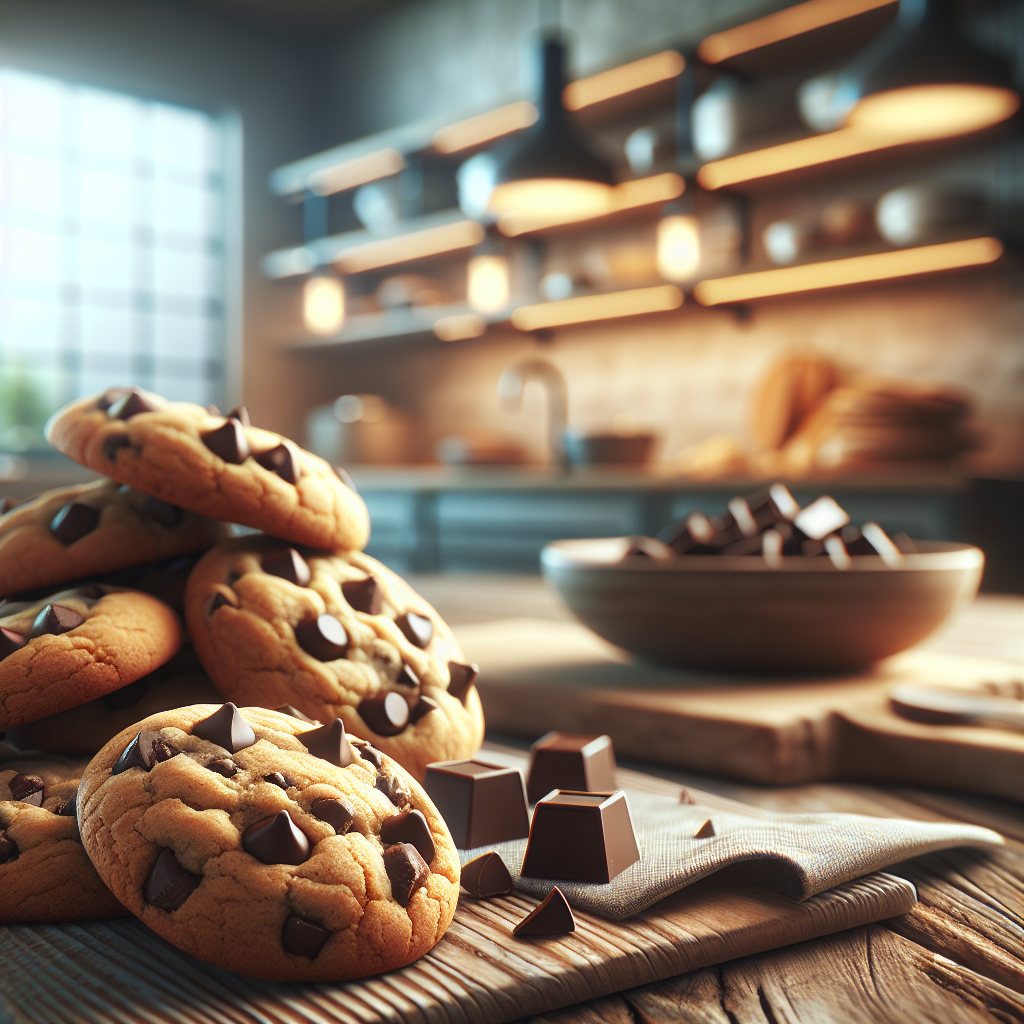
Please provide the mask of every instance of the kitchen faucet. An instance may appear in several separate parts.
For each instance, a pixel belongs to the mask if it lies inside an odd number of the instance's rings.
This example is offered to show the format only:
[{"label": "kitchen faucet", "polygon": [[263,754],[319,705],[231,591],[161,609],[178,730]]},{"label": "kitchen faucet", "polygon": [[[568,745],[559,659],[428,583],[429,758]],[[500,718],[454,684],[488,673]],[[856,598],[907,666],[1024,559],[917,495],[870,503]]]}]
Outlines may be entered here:
[{"label": "kitchen faucet", "polygon": [[535,380],[542,384],[547,394],[548,412],[548,429],[551,464],[563,473],[568,472],[568,462],[565,446],[565,434],[567,426],[567,390],[565,378],[556,366],[544,359],[528,358],[509,364],[499,378],[497,388],[499,397],[506,406],[513,410],[520,409],[525,385],[529,380]]}]

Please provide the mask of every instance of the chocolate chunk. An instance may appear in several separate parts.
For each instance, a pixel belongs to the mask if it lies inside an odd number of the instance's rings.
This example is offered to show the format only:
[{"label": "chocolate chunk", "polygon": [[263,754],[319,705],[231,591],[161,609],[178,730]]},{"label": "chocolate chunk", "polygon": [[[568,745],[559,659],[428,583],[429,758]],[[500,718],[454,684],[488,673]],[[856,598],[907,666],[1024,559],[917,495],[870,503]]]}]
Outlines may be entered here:
[{"label": "chocolate chunk", "polygon": [[263,780],[280,788],[285,790],[293,784],[280,772],[272,772],[263,776]]},{"label": "chocolate chunk", "polygon": [[425,649],[433,636],[434,626],[431,619],[413,612],[408,612],[398,616],[395,621],[397,626],[409,641],[416,646]]},{"label": "chocolate chunk", "polygon": [[140,767],[149,772],[157,763],[169,760],[180,752],[155,730],[141,730],[131,741],[111,768],[111,775],[117,775],[133,767]]},{"label": "chocolate chunk", "polygon": [[439,762],[428,765],[423,786],[444,819],[458,848],[464,849],[527,837],[531,831],[522,773],[517,768],[506,768],[468,759],[459,761]]},{"label": "chocolate chunk", "polygon": [[230,778],[241,771],[240,767],[230,758],[219,758],[208,763],[207,768],[226,778]]},{"label": "chocolate chunk", "polygon": [[385,846],[408,843],[415,847],[428,866],[435,856],[435,845],[427,822],[422,812],[418,810],[410,810],[390,817],[384,820],[380,829],[380,839]]},{"label": "chocolate chunk", "polygon": [[61,605],[47,605],[37,614],[30,631],[30,639],[45,635],[59,635],[67,632],[82,624],[86,619],[76,611]]},{"label": "chocolate chunk", "polygon": [[289,864],[296,865],[304,862],[310,855],[311,845],[305,834],[296,826],[287,812],[282,810],[273,817],[248,827],[242,836],[242,845],[244,850],[265,864]]},{"label": "chocolate chunk", "polygon": [[373,615],[381,615],[383,600],[383,590],[378,580],[371,575],[362,580],[346,581],[341,584],[342,594],[353,610]]},{"label": "chocolate chunk", "polygon": [[320,798],[313,801],[310,810],[314,816],[332,826],[338,836],[347,833],[351,827],[354,817],[354,808],[344,800],[337,798]]},{"label": "chocolate chunk", "polygon": [[237,420],[229,419],[222,426],[201,435],[201,439],[208,449],[227,463],[234,464],[241,464],[249,457],[250,453],[249,445],[241,425]]},{"label": "chocolate chunk", "polygon": [[12,795],[12,799],[40,807],[43,801],[44,782],[42,778],[36,775],[18,773],[9,781],[8,785]]},{"label": "chocolate chunk", "polygon": [[411,794],[403,779],[397,774],[388,774],[379,769],[375,785],[376,789],[385,795],[396,807],[405,807],[411,799]]},{"label": "chocolate chunk", "polygon": [[99,521],[99,511],[87,505],[73,501],[63,506],[54,517],[50,524],[50,532],[65,545],[71,544],[95,530]]},{"label": "chocolate chunk", "polygon": [[464,664],[449,660],[448,667],[450,677],[448,691],[450,695],[465,703],[465,698],[470,686],[474,684],[479,674],[479,667],[475,664]]},{"label": "chocolate chunk", "polygon": [[331,615],[324,613],[311,620],[306,620],[295,627],[295,637],[300,647],[314,658],[326,662],[342,658],[348,648],[349,640],[347,633],[338,619]]},{"label": "chocolate chunk", "polygon": [[231,753],[235,753],[256,743],[256,734],[233,703],[228,702],[210,716],[196,723],[191,731],[193,735],[223,747]]},{"label": "chocolate chunk", "polygon": [[202,876],[186,871],[170,848],[163,848],[145,881],[142,893],[144,901],[161,910],[172,912],[182,906],[203,880]]},{"label": "chocolate chunk", "polygon": [[132,446],[127,433],[113,433],[104,438],[102,445],[102,451],[106,459],[112,462],[116,462],[118,452],[123,449]]},{"label": "chocolate chunk", "polygon": [[315,958],[331,934],[329,931],[292,913],[286,920],[282,930],[282,947],[286,953],[311,959]]},{"label": "chocolate chunk", "polygon": [[114,387],[109,389],[97,400],[96,407],[101,410],[106,411],[110,409],[110,407],[130,393],[132,389],[125,387]]},{"label": "chocolate chunk", "polygon": [[14,631],[0,626],[0,660],[7,657],[24,646],[27,641],[26,637]]},{"label": "chocolate chunk", "polygon": [[342,720],[338,718],[324,726],[299,734],[297,738],[311,754],[339,767],[345,767],[356,761],[356,755],[349,742]]},{"label": "chocolate chunk", "polygon": [[684,788],[680,791],[679,803],[682,805],[694,805],[696,802],[688,789]]},{"label": "chocolate chunk", "polygon": [[20,852],[18,847],[14,840],[9,837],[4,830],[0,830],[0,865],[10,863],[18,857]]},{"label": "chocolate chunk", "polygon": [[396,679],[396,683],[414,688],[419,688],[421,681],[411,667],[404,663]]},{"label": "chocolate chunk", "polygon": [[708,818],[694,834],[694,838],[701,839],[712,837],[716,834],[712,821]]},{"label": "chocolate chunk", "polygon": [[608,883],[640,859],[624,792],[589,793],[558,790],[536,804],[528,844],[521,871],[524,877],[567,879],[587,882]]},{"label": "chocolate chunk", "polygon": [[264,468],[275,473],[287,483],[296,484],[301,475],[296,455],[288,444],[283,443],[255,457],[255,461]]},{"label": "chocolate chunk", "polygon": [[151,518],[166,528],[170,529],[178,525],[183,517],[183,510],[177,506],[147,494],[139,509],[142,514]]},{"label": "chocolate chunk", "polygon": [[310,718],[298,709],[289,704],[282,704],[273,709],[278,712],[289,716],[310,724],[319,725],[319,721]]},{"label": "chocolate chunk", "polygon": [[210,613],[211,615],[221,607],[227,605],[233,608],[238,607],[222,591],[216,591],[210,605]]},{"label": "chocolate chunk", "polygon": [[392,895],[400,905],[407,906],[416,890],[425,885],[430,875],[430,869],[417,849],[408,842],[385,849],[383,856],[385,869],[391,883]]},{"label": "chocolate chunk", "polygon": [[309,566],[303,557],[293,548],[288,548],[263,558],[261,565],[264,572],[282,578],[295,585],[302,587],[308,586],[311,578],[311,572]]},{"label": "chocolate chunk", "polygon": [[822,496],[803,509],[795,516],[793,523],[802,533],[813,540],[823,541],[826,536],[840,529],[850,521],[849,515],[830,496]]},{"label": "chocolate chunk", "polygon": [[518,923],[511,932],[515,936],[566,934],[575,931],[575,921],[570,907],[560,889],[556,885],[535,909]]},{"label": "chocolate chunk", "polygon": [[251,425],[251,420],[246,408],[243,406],[238,406],[229,412],[226,416],[230,419],[237,419],[242,426],[247,427]]},{"label": "chocolate chunk", "polygon": [[479,856],[462,867],[461,876],[461,885],[472,895],[482,898],[490,898],[511,892],[514,886],[512,877],[500,855],[493,851]]},{"label": "chocolate chunk", "polygon": [[590,792],[606,792],[615,789],[615,772],[616,766],[611,738],[606,735],[589,735],[569,733],[549,732],[531,746],[531,760],[527,778],[527,796],[530,803],[535,803],[554,789]]},{"label": "chocolate chunk", "polygon": [[77,806],[76,797],[72,797],[63,804],[56,813],[61,816],[77,817]]},{"label": "chocolate chunk", "polygon": [[105,707],[111,710],[121,710],[137,703],[150,692],[156,682],[151,676],[145,676],[128,685],[104,695],[99,698]]},{"label": "chocolate chunk", "polygon": [[138,388],[133,388],[121,396],[108,407],[107,412],[109,419],[127,420],[140,413],[155,411],[156,407],[149,402]]},{"label": "chocolate chunk", "polygon": [[410,711],[410,723],[415,724],[432,712],[439,710],[439,705],[432,699],[428,697],[420,697]]},{"label": "chocolate chunk", "polygon": [[357,711],[372,731],[381,736],[393,736],[398,734],[408,725],[409,715],[409,706],[403,696],[391,690],[363,700],[358,707]]},{"label": "chocolate chunk", "polygon": [[361,757],[369,762],[375,769],[380,770],[382,766],[382,756],[380,751],[368,744],[361,744],[354,747]]}]

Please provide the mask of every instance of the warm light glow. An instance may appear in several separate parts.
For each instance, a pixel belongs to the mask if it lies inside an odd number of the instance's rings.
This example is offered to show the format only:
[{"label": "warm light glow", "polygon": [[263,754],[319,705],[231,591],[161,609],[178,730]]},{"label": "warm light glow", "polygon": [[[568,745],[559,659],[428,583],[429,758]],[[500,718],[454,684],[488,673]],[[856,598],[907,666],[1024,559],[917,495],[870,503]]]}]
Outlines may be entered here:
[{"label": "warm light glow", "polygon": [[694,288],[694,297],[705,306],[727,303],[741,303],[752,299],[841,286],[986,264],[995,261],[1003,252],[1003,245],[996,238],[985,237],[968,240],[951,242],[897,251],[841,259],[703,281]]},{"label": "warm light glow", "polygon": [[574,111],[644,87],[677,77],[685,68],[685,59],[676,51],[665,51],[571,83],[563,90],[563,104],[567,110]]},{"label": "warm light glow", "polygon": [[657,231],[657,264],[659,273],[665,280],[681,282],[692,279],[698,272],[701,257],[700,236],[700,226],[697,217],[692,215],[674,215],[664,217],[659,221]]},{"label": "warm light glow", "polygon": [[583,180],[559,178],[536,178],[517,180],[499,184],[494,187],[488,200],[487,209],[492,213],[498,215],[513,213],[526,214],[540,218],[560,215],[573,219],[584,219],[602,214],[608,206],[611,187],[597,182]]},{"label": "warm light glow", "polygon": [[520,307],[512,313],[511,322],[518,330],[529,331],[571,324],[678,309],[684,302],[683,293],[673,285],[658,286],[598,295],[576,297],[558,301]]},{"label": "warm light glow", "polygon": [[311,333],[324,336],[333,335],[341,329],[345,318],[345,296],[342,282],[334,276],[318,275],[309,278],[305,281],[303,289],[303,318],[306,327]]},{"label": "warm light glow", "polygon": [[539,114],[533,103],[521,101],[454,123],[439,129],[433,137],[433,146],[439,152],[447,154],[474,147],[515,131],[527,128],[535,123]]},{"label": "warm light glow", "polygon": [[808,0],[808,1],[705,38],[698,47],[698,55],[705,63],[715,64],[740,54],[832,24],[878,8],[893,5],[893,0]]},{"label": "warm light glow", "polygon": [[657,203],[663,203],[679,197],[685,190],[684,178],[674,173],[666,173],[622,183],[607,190],[607,201],[599,211],[580,214],[558,209],[542,214],[532,210],[516,211],[504,214],[498,220],[499,231],[508,238],[533,231],[591,219]]},{"label": "warm light glow", "polygon": [[310,190],[319,196],[325,196],[356,187],[374,180],[395,174],[405,168],[405,160],[397,150],[388,148],[317,171],[310,175],[308,182]]},{"label": "warm light glow", "polygon": [[943,84],[914,86],[875,94],[861,99],[846,117],[848,127],[909,140],[943,138],[975,131],[999,123],[1013,115],[1020,106],[1019,97],[1011,90],[989,86],[964,84]]},{"label": "warm light glow", "polygon": [[508,307],[510,296],[510,285],[508,259],[499,255],[479,255],[469,258],[467,265],[467,302],[480,313],[496,313]]},{"label": "warm light glow", "polygon": [[433,327],[434,334],[442,341],[450,342],[480,337],[486,332],[487,324],[483,317],[474,313],[442,317],[436,321]]},{"label": "warm light glow", "polygon": [[340,271],[351,274],[422,258],[477,245],[485,238],[484,229],[475,221],[463,220],[393,238],[377,240],[352,247],[344,251],[336,258],[335,263]]}]

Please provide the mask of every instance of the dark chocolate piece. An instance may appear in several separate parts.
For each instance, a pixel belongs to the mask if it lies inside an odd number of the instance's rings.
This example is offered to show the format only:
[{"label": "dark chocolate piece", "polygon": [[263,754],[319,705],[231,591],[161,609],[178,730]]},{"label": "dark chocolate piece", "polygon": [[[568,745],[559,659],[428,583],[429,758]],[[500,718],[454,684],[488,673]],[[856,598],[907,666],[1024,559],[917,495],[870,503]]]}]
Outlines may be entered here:
[{"label": "dark chocolate piece", "polygon": [[0,830],[0,865],[9,863],[15,860],[19,855],[20,851],[15,841],[8,836],[5,830]]},{"label": "dark chocolate piece", "polygon": [[249,457],[250,453],[249,445],[241,425],[236,419],[227,419],[223,426],[201,435],[201,439],[207,448],[225,462],[231,464],[241,464]]},{"label": "dark chocolate piece", "polygon": [[0,660],[7,657],[25,645],[27,641],[26,637],[14,631],[0,626]]},{"label": "dark chocolate piece", "polygon": [[116,462],[118,452],[123,449],[132,446],[127,433],[116,433],[105,437],[102,443],[102,451],[107,460],[112,462]]},{"label": "dark chocolate piece", "polygon": [[180,752],[155,730],[141,730],[128,744],[111,769],[111,775],[117,775],[133,767],[140,767],[149,772],[157,763],[169,760]]},{"label": "dark chocolate piece", "polygon": [[251,421],[247,409],[243,406],[239,406],[231,410],[227,415],[228,419],[237,419],[241,425],[245,427],[251,426]]},{"label": "dark chocolate piece", "polygon": [[64,816],[77,817],[77,808],[76,797],[72,797],[63,804],[56,813],[60,816]]},{"label": "dark chocolate piece", "polygon": [[354,808],[345,801],[339,798],[321,798],[314,800],[310,808],[311,812],[314,816],[332,826],[338,836],[347,833],[351,827],[354,819]]},{"label": "dark chocolate piece", "polygon": [[170,848],[163,848],[156,860],[143,886],[143,898],[147,903],[167,912],[172,912],[182,906],[202,881],[202,876],[186,871]]},{"label": "dark chocolate piece", "polygon": [[380,840],[386,846],[404,843],[413,845],[428,865],[433,861],[436,852],[429,826],[422,812],[418,810],[410,810],[392,816],[384,820],[380,829]]},{"label": "dark chocolate piece", "polygon": [[291,955],[314,959],[330,936],[331,932],[292,913],[286,920],[282,930],[281,941],[283,950]]},{"label": "dark chocolate piece", "polygon": [[341,584],[342,594],[353,610],[373,615],[378,615],[382,613],[383,598],[383,590],[378,580],[373,576],[369,576],[362,580],[346,581]]},{"label": "dark chocolate piece", "polygon": [[127,387],[113,387],[108,389],[97,401],[96,408],[106,411],[113,405],[131,392],[131,389]]},{"label": "dark chocolate piece", "polygon": [[41,807],[44,797],[44,782],[42,778],[36,775],[18,773],[9,781],[8,785],[14,800],[30,804],[37,807]]},{"label": "dark chocolate piece", "polygon": [[408,842],[387,848],[383,854],[385,869],[391,883],[392,895],[400,905],[407,906],[416,890],[425,885],[430,874],[430,869],[417,849]]},{"label": "dark chocolate piece", "polygon": [[716,834],[712,821],[708,818],[694,834],[694,838],[701,839],[712,837]]},{"label": "dark chocolate piece", "polygon": [[319,725],[319,721],[310,718],[298,709],[289,704],[284,704],[276,707],[274,710],[310,724]]},{"label": "dark chocolate piece", "polygon": [[431,619],[413,612],[407,612],[397,617],[395,621],[397,626],[409,641],[416,646],[425,649],[433,638],[434,626]]},{"label": "dark chocolate piece", "polygon": [[379,769],[375,787],[385,795],[397,807],[407,806],[411,798],[411,794],[402,777],[397,773],[388,775]]},{"label": "dark chocolate piece", "polygon": [[450,677],[448,691],[450,695],[465,703],[465,698],[470,686],[474,684],[479,674],[479,668],[475,663],[465,664],[449,661],[448,666]]},{"label": "dark chocolate piece", "polygon": [[500,855],[493,851],[479,856],[462,867],[460,883],[471,895],[482,898],[490,898],[511,892],[514,886],[512,877]]},{"label": "dark chocolate piece", "polygon": [[521,871],[524,877],[568,879],[575,881],[608,883],[640,859],[624,792],[590,793],[559,790],[538,802],[535,808],[528,844]]},{"label": "dark chocolate piece", "polygon": [[217,773],[226,778],[230,778],[241,771],[240,767],[230,758],[219,758],[212,761],[207,765],[208,769]]},{"label": "dark chocolate piece", "polygon": [[311,754],[339,767],[345,767],[356,761],[356,755],[350,744],[341,719],[339,718],[324,726],[298,734],[297,738]]},{"label": "dark chocolate piece", "polygon": [[285,790],[291,786],[290,782],[281,772],[272,772],[263,776],[263,780],[280,788]]},{"label": "dark chocolate piece", "polygon": [[288,864],[297,865],[308,859],[312,847],[305,834],[296,826],[287,812],[282,810],[272,817],[251,826],[242,834],[242,845],[244,850],[265,864]]},{"label": "dark chocolate piece", "polygon": [[193,735],[223,747],[231,753],[235,753],[256,743],[256,734],[233,703],[228,702],[211,715],[195,724],[192,730]]},{"label": "dark chocolate piece", "polygon": [[409,707],[404,697],[393,690],[362,700],[357,709],[359,714],[372,731],[381,736],[396,736],[407,726],[409,719]]},{"label": "dark chocolate piece", "polygon": [[76,611],[65,606],[48,604],[37,614],[30,631],[30,638],[35,638],[45,635],[60,635],[74,629],[85,621],[84,617]]},{"label": "dark chocolate piece", "polygon": [[295,548],[288,548],[263,558],[261,565],[264,572],[282,578],[295,585],[302,587],[308,586],[311,578],[311,572],[308,564]]},{"label": "dark chocolate piece", "polygon": [[550,732],[531,745],[531,759],[527,779],[527,795],[530,803],[535,803],[553,790],[559,789],[574,791],[607,792],[615,789],[615,759],[611,738],[606,735],[592,735]]},{"label": "dark chocolate piece", "polygon": [[50,532],[65,545],[71,544],[95,530],[99,522],[99,511],[91,506],[76,502],[72,502],[65,505],[59,510],[50,523]]},{"label": "dark chocolate piece", "polygon": [[502,767],[471,759],[434,763],[427,766],[424,788],[444,819],[458,848],[464,849],[527,837],[531,831],[522,773],[519,769]]},{"label": "dark chocolate piece", "polygon": [[382,766],[382,757],[381,752],[371,745],[365,743],[354,747],[361,757],[369,762],[373,767],[379,771]]},{"label": "dark chocolate piece", "polygon": [[127,420],[140,413],[155,411],[155,407],[147,400],[138,388],[133,388],[121,396],[108,407],[107,412],[109,418],[114,419]]},{"label": "dark chocolate piece", "polygon": [[317,660],[326,662],[342,658],[348,648],[349,640],[347,633],[341,623],[336,617],[326,613],[318,616],[314,619],[301,622],[295,628],[295,636],[300,647]]},{"label": "dark chocolate piece", "polygon": [[515,936],[545,935],[564,934],[575,931],[575,921],[570,907],[560,889],[556,885],[535,909],[518,923],[511,932]]},{"label": "dark chocolate piece", "polygon": [[275,473],[287,483],[296,484],[300,476],[300,470],[295,454],[289,445],[283,443],[255,457],[255,461],[265,469]]},{"label": "dark chocolate piece", "polygon": [[805,535],[812,540],[823,541],[826,536],[840,529],[850,521],[849,515],[828,495],[820,497],[800,511],[793,520],[794,525]]},{"label": "dark chocolate piece", "polygon": [[411,667],[404,663],[396,679],[396,683],[418,689],[422,682]]},{"label": "dark chocolate piece", "polygon": [[421,696],[417,701],[410,711],[410,724],[416,724],[427,715],[440,709],[438,703],[431,698]]},{"label": "dark chocolate piece", "polygon": [[235,606],[224,593],[217,591],[212,599],[210,607],[210,614],[212,614],[222,606],[227,605],[234,608]]},{"label": "dark chocolate piece", "polygon": [[138,509],[142,514],[151,518],[166,528],[170,529],[178,525],[182,520],[184,514],[182,509],[170,503],[149,495],[147,495]]}]

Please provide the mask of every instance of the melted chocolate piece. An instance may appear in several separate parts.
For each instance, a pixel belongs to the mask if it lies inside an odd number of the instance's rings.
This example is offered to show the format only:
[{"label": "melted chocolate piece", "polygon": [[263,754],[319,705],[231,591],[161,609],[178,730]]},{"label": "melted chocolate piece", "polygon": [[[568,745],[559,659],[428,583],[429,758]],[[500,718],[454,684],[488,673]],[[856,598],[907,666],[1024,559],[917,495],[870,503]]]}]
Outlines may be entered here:
[{"label": "melted chocolate piece", "polygon": [[408,842],[385,849],[383,856],[385,869],[391,883],[393,897],[401,906],[407,906],[416,890],[425,885],[430,874],[430,869],[417,849]]},{"label": "melted chocolate piece", "polygon": [[308,586],[311,578],[311,572],[309,566],[296,549],[289,548],[267,556],[263,559],[261,565],[264,572],[286,580],[295,585],[302,587]]},{"label": "melted chocolate piece", "polygon": [[133,388],[108,406],[107,413],[109,418],[114,419],[127,420],[140,413],[155,411],[155,407],[143,395],[138,388]]},{"label": "melted chocolate piece", "polygon": [[109,389],[97,400],[96,407],[101,410],[106,411],[113,405],[131,393],[131,389],[126,387],[114,387]]},{"label": "melted chocolate piece", "polygon": [[18,847],[14,840],[7,835],[5,830],[0,830],[0,865],[10,863],[18,857],[20,852]]},{"label": "melted chocolate piece", "polygon": [[241,771],[240,767],[230,758],[218,758],[208,763],[207,768],[212,771],[226,778],[230,778]]},{"label": "melted chocolate piece", "polygon": [[535,909],[517,924],[512,931],[513,936],[545,935],[564,934],[575,931],[575,921],[570,907],[560,889],[556,886]]},{"label": "melted chocolate piece", "polygon": [[410,810],[387,818],[381,825],[380,832],[381,842],[386,846],[405,843],[413,845],[428,865],[435,856],[435,845],[427,822],[422,812],[418,810]]},{"label": "melted chocolate piece", "polygon": [[358,712],[372,731],[381,736],[396,736],[407,726],[409,719],[409,705],[399,693],[392,691],[364,699],[358,706]]},{"label": "melted chocolate piece", "polygon": [[407,612],[397,617],[395,621],[397,626],[410,642],[416,646],[425,649],[433,636],[434,626],[431,619],[413,612]]},{"label": "melted chocolate piece", "polygon": [[74,629],[85,621],[84,617],[76,611],[65,606],[48,604],[37,614],[30,631],[30,638],[36,638],[45,635],[60,635]]},{"label": "melted chocolate piece", "polygon": [[14,631],[0,626],[0,660],[7,657],[24,646],[27,641],[26,637]]},{"label": "melted chocolate piece", "polygon": [[701,839],[709,838],[715,835],[715,830],[711,819],[707,819],[694,834],[694,838]]},{"label": "melted chocolate piece", "polygon": [[202,876],[187,871],[181,864],[171,849],[163,847],[144,884],[142,893],[144,901],[161,910],[171,912],[181,907],[202,881]]},{"label": "melted chocolate piece", "polygon": [[385,795],[397,807],[407,806],[411,798],[411,794],[403,779],[398,774],[386,775],[379,770],[376,782],[376,788]]},{"label": "melted chocolate piece", "polygon": [[238,406],[229,412],[226,416],[230,419],[237,419],[242,426],[247,427],[251,425],[251,420],[246,408],[243,406]]},{"label": "melted chocolate piece", "polygon": [[118,452],[125,448],[131,447],[131,443],[128,437],[127,433],[116,433],[105,437],[102,443],[102,451],[107,460],[112,462],[116,462]]},{"label": "melted chocolate piece", "polygon": [[327,613],[318,616],[314,619],[301,622],[295,629],[295,637],[300,647],[317,660],[326,662],[342,658],[348,648],[349,640],[347,633],[338,619]]},{"label": "melted chocolate piece", "polygon": [[263,776],[263,780],[280,788],[285,790],[291,786],[291,782],[281,772],[272,772]]},{"label": "melted chocolate piece", "polygon": [[228,702],[210,716],[198,722],[193,726],[192,735],[219,745],[231,753],[235,753],[256,743],[256,734],[233,703]]},{"label": "melted chocolate piece", "polygon": [[380,751],[368,744],[359,744],[355,748],[362,758],[368,761],[378,772],[382,766],[382,756]]},{"label": "melted chocolate piece", "polygon": [[223,426],[201,435],[201,439],[208,449],[228,464],[241,464],[249,457],[250,453],[249,445],[241,425],[236,419],[227,419]]},{"label": "melted chocolate piece", "polygon": [[432,699],[428,697],[420,697],[410,712],[410,723],[415,724],[432,712],[439,710],[439,705]]},{"label": "melted chocolate piece", "polygon": [[465,703],[465,698],[470,686],[474,684],[479,674],[479,667],[475,664],[464,664],[449,660],[448,665],[450,677],[447,693]]},{"label": "melted chocolate piece", "polygon": [[59,510],[50,523],[50,532],[65,545],[71,544],[95,530],[99,522],[100,512],[93,507],[77,502],[73,502],[65,505]]},{"label": "melted chocolate piece", "polygon": [[284,704],[277,706],[274,710],[276,711],[310,724],[317,725],[321,724],[317,720],[311,719],[298,709],[289,704]]},{"label": "melted chocolate piece", "polygon": [[396,683],[415,688],[419,688],[421,681],[411,667],[404,663],[396,679]]},{"label": "melted chocolate piece", "polygon": [[296,826],[287,812],[282,810],[273,817],[248,827],[242,836],[242,845],[244,850],[265,864],[286,864],[299,865],[309,858],[311,845],[305,834]]},{"label": "melted chocolate piece", "polygon": [[336,834],[341,835],[348,832],[354,819],[354,808],[345,801],[339,798],[321,798],[314,800],[310,808],[311,812],[314,816],[332,826]]},{"label": "melted chocolate piece", "polygon": [[287,483],[296,484],[300,476],[300,470],[295,454],[287,444],[283,443],[255,457],[255,461],[265,469],[275,473]]},{"label": "melted chocolate piece", "polygon": [[382,614],[383,590],[378,580],[372,575],[362,580],[346,581],[341,584],[342,594],[353,610],[373,615]]},{"label": "melted chocolate piece", "polygon": [[8,785],[14,800],[23,802],[37,807],[41,807],[44,797],[44,782],[42,778],[36,775],[18,773],[9,781]]},{"label": "melted chocolate piece", "polygon": [[170,529],[178,525],[182,520],[184,514],[182,508],[147,494],[139,509],[142,514],[151,518],[166,528]]},{"label": "melted chocolate piece", "polygon": [[292,913],[286,920],[282,930],[281,941],[283,950],[291,955],[314,959],[330,936],[331,932]]},{"label": "melted chocolate piece", "polygon": [[511,892],[514,886],[512,877],[500,855],[492,851],[479,856],[462,867],[460,884],[472,895],[482,898],[490,898]]},{"label": "melted chocolate piece", "polygon": [[341,719],[339,718],[324,726],[300,734],[296,736],[311,754],[339,767],[346,767],[356,761],[356,755],[350,744]]},{"label": "melted chocolate piece", "polygon": [[139,767],[149,771],[158,763],[168,760],[180,752],[155,730],[141,730],[131,741],[111,768],[111,775],[117,775],[134,767]]}]

